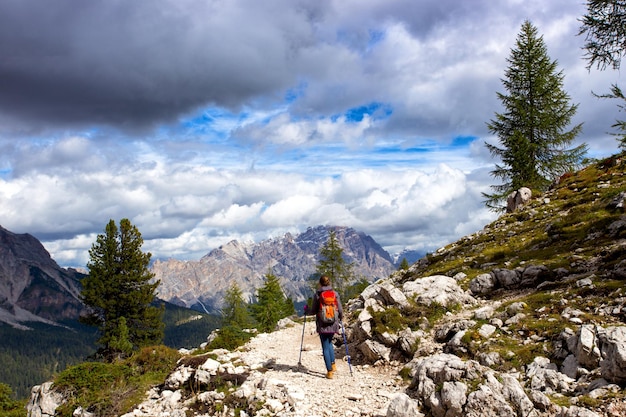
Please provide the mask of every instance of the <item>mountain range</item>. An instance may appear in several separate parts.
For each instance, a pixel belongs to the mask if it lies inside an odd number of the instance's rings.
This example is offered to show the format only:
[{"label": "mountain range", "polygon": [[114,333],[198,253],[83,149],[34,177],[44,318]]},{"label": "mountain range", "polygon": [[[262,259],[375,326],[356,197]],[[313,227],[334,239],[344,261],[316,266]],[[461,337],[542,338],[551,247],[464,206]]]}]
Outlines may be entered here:
[{"label": "mountain range", "polygon": [[[179,306],[209,313],[219,312],[223,295],[232,283],[237,283],[249,300],[253,302],[255,290],[263,285],[264,276],[270,271],[279,278],[286,294],[295,301],[304,301],[310,292],[309,277],[314,274],[321,247],[327,242],[330,230],[334,230],[346,261],[354,264],[354,272],[356,279],[364,277],[371,281],[386,277],[397,268],[392,258],[372,237],[351,228],[331,226],[316,226],[296,235],[289,234],[257,243],[243,243],[234,241],[210,251],[198,261],[157,260],[150,266],[157,279],[162,280],[158,290],[160,299]],[[76,321],[84,307],[80,299],[80,281],[85,275],[77,270],[60,267],[36,238],[28,234],[17,234],[0,227],[0,321],[21,329],[28,329],[28,322],[40,322],[49,324]]]},{"label": "mountain range", "polygon": [[265,275],[269,272],[280,278],[281,285],[287,296],[295,302],[304,302],[312,293],[312,285],[310,278],[316,271],[316,267],[320,259],[319,252],[329,239],[329,231],[334,231],[338,244],[342,248],[345,261],[352,264],[355,281],[364,277],[370,282],[387,277],[397,268],[392,258],[372,237],[348,227],[328,226],[317,226],[297,235],[287,234],[278,238],[268,239],[258,243],[244,243],[232,241],[210,252],[198,261],[183,261],[172,259],[164,261],[156,260],[152,266],[155,277],[161,281],[159,288],[159,297],[175,304],[210,313],[216,313],[222,305],[223,295],[234,282],[238,285],[247,301],[253,302],[255,298],[255,290],[263,286]]}]

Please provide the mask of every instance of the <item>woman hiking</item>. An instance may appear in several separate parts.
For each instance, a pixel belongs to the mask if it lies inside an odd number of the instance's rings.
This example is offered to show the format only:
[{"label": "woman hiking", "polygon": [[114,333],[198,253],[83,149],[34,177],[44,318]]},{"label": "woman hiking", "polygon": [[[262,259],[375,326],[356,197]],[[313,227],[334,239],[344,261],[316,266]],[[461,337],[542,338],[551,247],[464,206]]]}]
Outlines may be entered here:
[{"label": "woman hiking", "polygon": [[331,379],[336,369],[334,347],[332,342],[334,335],[340,331],[343,314],[341,302],[338,293],[332,289],[329,277],[323,274],[319,280],[319,286],[313,298],[312,307],[310,313],[316,317],[316,329],[320,337],[323,355],[327,371],[326,378]]}]

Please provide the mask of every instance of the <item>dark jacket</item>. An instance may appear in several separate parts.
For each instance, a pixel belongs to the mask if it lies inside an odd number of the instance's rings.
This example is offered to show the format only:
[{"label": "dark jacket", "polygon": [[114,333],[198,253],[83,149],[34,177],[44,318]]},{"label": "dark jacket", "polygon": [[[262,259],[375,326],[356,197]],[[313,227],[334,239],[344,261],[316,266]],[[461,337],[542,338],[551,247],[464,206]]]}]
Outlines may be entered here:
[{"label": "dark jacket", "polygon": [[341,323],[343,319],[343,314],[342,305],[338,294],[335,290],[336,299],[337,301],[338,313],[338,320],[336,320],[334,324],[328,325],[321,323],[319,318],[318,313],[320,309],[320,296],[321,292],[329,290],[333,290],[331,286],[326,286],[318,289],[314,295],[311,309],[310,314],[316,316],[316,328],[318,333],[339,333],[341,328]]}]

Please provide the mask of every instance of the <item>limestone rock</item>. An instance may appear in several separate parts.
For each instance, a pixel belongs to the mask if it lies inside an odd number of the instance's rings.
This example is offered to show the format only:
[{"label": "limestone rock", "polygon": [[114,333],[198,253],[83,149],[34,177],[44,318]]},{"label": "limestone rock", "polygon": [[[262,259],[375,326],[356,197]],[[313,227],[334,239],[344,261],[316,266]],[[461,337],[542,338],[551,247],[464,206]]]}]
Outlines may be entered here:
[{"label": "limestone rock", "polygon": [[32,388],[31,393],[31,397],[27,405],[28,417],[53,417],[57,408],[64,402],[64,398],[62,394],[54,390],[52,386],[52,382],[45,382],[45,383]]},{"label": "limestone rock", "polygon": [[604,329],[600,328],[597,332],[602,358],[600,362],[601,373],[604,378],[611,382],[621,384],[626,383],[626,326],[615,326]]},{"label": "limestone rock", "polygon": [[402,290],[408,297],[415,297],[416,302],[426,305],[430,305],[437,303],[445,307],[453,305],[464,305],[473,304],[477,301],[473,297],[465,292],[453,278],[442,275],[438,275],[418,279],[404,283]]},{"label": "limestone rock", "polygon": [[521,188],[511,193],[507,196],[507,205],[506,212],[511,213],[517,210],[531,199],[532,195],[532,191],[527,187],[521,187]]},{"label": "limestone rock", "polygon": [[394,396],[389,404],[386,415],[388,417],[423,417],[424,415],[419,409],[419,403],[415,400],[409,397],[407,394],[402,393]]}]

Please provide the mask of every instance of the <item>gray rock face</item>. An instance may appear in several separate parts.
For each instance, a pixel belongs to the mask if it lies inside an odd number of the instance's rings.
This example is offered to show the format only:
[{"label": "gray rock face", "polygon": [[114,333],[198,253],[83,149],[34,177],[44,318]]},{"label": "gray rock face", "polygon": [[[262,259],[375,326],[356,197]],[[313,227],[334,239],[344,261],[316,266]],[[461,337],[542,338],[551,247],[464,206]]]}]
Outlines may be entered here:
[{"label": "gray rock face", "polygon": [[[263,286],[265,274],[271,269],[274,274],[281,279],[281,286],[288,296],[296,301],[304,301],[310,294],[308,279],[316,270],[320,249],[327,241],[330,227],[320,226],[295,236],[287,234],[279,238],[265,240],[257,244],[246,244],[234,241],[212,251],[198,261],[183,261],[177,260],[155,261],[152,267],[156,279],[160,279],[159,297],[176,304],[209,312],[215,312],[221,308],[223,296],[232,283],[237,283],[245,296],[249,301],[253,300],[256,289]],[[387,277],[396,269],[389,254],[370,237],[351,228],[333,227],[338,241],[348,262],[354,262],[355,276],[366,276],[373,280]]]},{"label": "gray rock face", "polygon": [[[416,393],[417,400],[424,405],[426,410],[434,416],[439,417],[482,416],[488,415],[497,416],[539,416],[538,412],[520,384],[518,380],[506,374],[500,374],[474,361],[464,361],[455,355],[445,354],[438,354],[415,360],[413,366],[415,375],[410,388]],[[470,390],[470,386],[477,387]]]},{"label": "gray rock face", "polygon": [[424,415],[419,409],[419,403],[415,400],[411,398],[407,395],[402,393],[403,394],[397,394],[391,401],[388,408],[386,416],[389,417],[423,417]]},{"label": "gray rock face", "polygon": [[605,329],[599,328],[597,331],[597,337],[601,352],[602,358],[600,362],[601,373],[604,378],[611,382],[622,384],[626,383],[626,326],[620,326],[618,327],[609,327]]},{"label": "gray rock face", "polygon": [[558,273],[551,271],[543,265],[530,265],[524,268],[517,268],[513,270],[502,268],[495,269],[488,273],[484,273],[479,275],[470,281],[469,286],[470,292],[474,295],[486,295],[498,289],[511,289],[535,287],[540,285],[553,279]]},{"label": "gray rock face", "polygon": [[52,382],[46,382],[46,383],[33,387],[31,391],[31,397],[27,407],[28,417],[54,417],[56,409],[63,403],[64,399],[62,394],[53,390],[52,387]]},{"label": "gray rock face", "polygon": [[83,275],[74,270],[63,269],[53,260],[40,242],[32,236],[27,234],[16,234],[0,227],[0,322],[4,322],[19,328],[23,327],[20,323],[30,321],[53,322],[67,319],[77,319],[84,306],[79,300],[80,286],[79,280]]},{"label": "gray rock face", "polygon": [[475,302],[475,299],[464,291],[458,284],[454,278],[442,275],[436,275],[417,279],[413,281],[409,281],[403,284],[402,290],[408,298],[415,297],[417,303],[426,305],[430,305],[436,303],[445,307],[456,304],[461,305],[471,304]]}]

